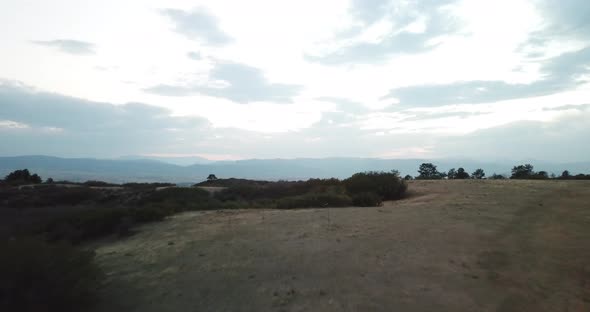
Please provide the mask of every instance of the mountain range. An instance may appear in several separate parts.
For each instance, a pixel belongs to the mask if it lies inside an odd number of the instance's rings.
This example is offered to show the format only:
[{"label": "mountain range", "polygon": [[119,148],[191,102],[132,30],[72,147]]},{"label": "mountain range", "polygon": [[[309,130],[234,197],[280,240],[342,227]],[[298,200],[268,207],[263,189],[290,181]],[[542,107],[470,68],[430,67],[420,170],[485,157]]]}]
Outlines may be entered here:
[{"label": "mountain range", "polygon": [[484,169],[488,176],[495,173],[508,175],[514,165],[529,163],[534,165],[536,171],[542,170],[559,175],[563,170],[569,170],[571,174],[582,173],[590,173],[590,162],[556,163],[530,160],[485,162],[466,159],[390,159],[368,158],[325,158],[317,159],[307,158],[285,159],[259,159],[228,161],[203,161],[189,165],[181,165],[191,159],[172,159],[166,158],[134,157],[130,156],[116,159],[66,158],[39,155],[35,156],[16,156],[0,157],[0,176],[4,176],[14,170],[26,168],[46,179],[78,181],[97,180],[116,183],[127,182],[158,182],[191,183],[203,181],[210,174],[214,174],[219,178],[239,178],[273,180],[305,180],[311,178],[346,178],[357,172],[366,171],[386,171],[397,170],[403,175],[416,176],[419,165],[425,162],[435,163],[441,172],[453,168],[464,167],[468,173],[478,168]]}]

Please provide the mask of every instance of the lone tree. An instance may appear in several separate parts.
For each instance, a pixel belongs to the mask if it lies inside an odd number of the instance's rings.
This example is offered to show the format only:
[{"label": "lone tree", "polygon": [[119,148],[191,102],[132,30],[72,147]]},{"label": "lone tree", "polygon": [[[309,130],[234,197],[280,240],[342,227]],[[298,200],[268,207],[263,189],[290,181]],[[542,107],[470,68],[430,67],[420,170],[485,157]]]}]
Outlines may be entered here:
[{"label": "lone tree", "polygon": [[569,179],[571,176],[570,172],[568,170],[564,170],[566,171],[563,171],[560,177],[562,179]]},{"label": "lone tree", "polygon": [[512,170],[512,174],[510,178],[511,179],[526,179],[530,178],[535,174],[533,170],[535,168],[530,164],[526,164],[524,165],[514,166]]},{"label": "lone tree", "polygon": [[207,178],[207,181],[214,181],[218,179],[214,174],[209,174]]},{"label": "lone tree", "polygon": [[17,170],[12,172],[5,177],[4,181],[9,184],[15,185],[32,184],[38,184],[42,182],[42,181],[41,177],[36,174],[31,175],[28,169],[24,169],[22,170]]},{"label": "lone tree", "polygon": [[483,179],[485,177],[485,173],[483,169],[479,168],[472,173],[472,178],[475,179]]},{"label": "lone tree", "polygon": [[419,176],[415,178],[418,179],[440,179],[444,176],[437,170],[437,168],[434,164],[430,163],[422,163],[419,168],[418,173],[419,171]]},{"label": "lone tree", "polygon": [[448,179],[455,179],[457,174],[457,172],[455,168],[453,168],[449,170],[447,174]]},{"label": "lone tree", "polygon": [[466,172],[464,168],[461,167],[457,169],[457,172],[455,178],[458,179],[467,179],[469,178],[469,174]]}]

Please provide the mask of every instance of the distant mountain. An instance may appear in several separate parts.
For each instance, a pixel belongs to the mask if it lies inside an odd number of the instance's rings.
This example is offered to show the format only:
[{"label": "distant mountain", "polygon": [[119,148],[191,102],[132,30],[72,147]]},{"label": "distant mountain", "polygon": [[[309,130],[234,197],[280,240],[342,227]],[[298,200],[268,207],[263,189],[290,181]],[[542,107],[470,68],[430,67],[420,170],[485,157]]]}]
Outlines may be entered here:
[{"label": "distant mountain", "polygon": [[193,156],[173,157],[165,157],[147,156],[132,155],[128,156],[122,156],[117,159],[124,160],[149,160],[171,164],[182,166],[187,166],[197,164],[208,164],[216,162],[202,157]]},{"label": "distant mountain", "polygon": [[[431,162],[438,166],[439,171],[448,171],[448,169],[462,167],[471,172],[478,168],[484,169],[488,176],[494,173],[509,174],[512,167],[527,162],[517,161],[483,162],[464,159],[435,159],[431,160],[417,159],[336,158],[314,159],[258,159],[234,161],[224,161],[186,166],[175,165],[154,159],[120,159],[62,158],[47,156],[16,156],[12,157],[0,157],[0,176],[4,176],[14,170],[26,168],[46,178],[51,177],[55,180],[65,179],[75,181],[98,180],[110,182],[170,182],[179,183],[204,181],[209,174],[214,174],[221,179],[230,177],[254,179],[281,180],[296,180],[314,178],[346,178],[357,172],[366,171],[383,171],[398,170],[403,175],[409,174],[415,177],[419,165],[424,162]],[[590,162],[566,163],[539,162],[532,162],[536,171],[543,170],[560,175],[563,170],[569,170],[572,174],[581,173],[590,173]]]}]

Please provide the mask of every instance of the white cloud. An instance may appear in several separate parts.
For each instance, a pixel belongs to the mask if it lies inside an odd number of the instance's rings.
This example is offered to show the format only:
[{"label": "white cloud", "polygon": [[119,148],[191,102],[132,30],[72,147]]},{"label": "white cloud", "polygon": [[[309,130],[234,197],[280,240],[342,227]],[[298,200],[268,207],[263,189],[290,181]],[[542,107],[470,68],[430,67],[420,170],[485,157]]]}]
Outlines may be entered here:
[{"label": "white cloud", "polygon": [[[590,41],[586,1],[580,0],[557,6],[548,0],[454,1],[340,1],[206,0],[186,1],[131,0],[124,2],[110,0],[85,4],[70,0],[59,0],[31,6],[15,1],[0,4],[0,18],[12,27],[0,29],[0,79],[21,81],[40,90],[120,107],[125,112],[128,102],[139,102],[164,109],[168,121],[195,118],[209,122],[214,132],[210,138],[194,141],[195,135],[172,123],[161,129],[189,148],[215,150],[214,155],[253,156],[272,155],[264,147],[283,138],[295,145],[284,152],[300,155],[311,154],[304,143],[332,148],[317,155],[354,153],[354,144],[362,141],[392,143],[392,136],[424,135],[424,140],[395,149],[370,148],[366,155],[437,154],[429,142],[440,134],[460,136],[524,121],[551,123],[567,114],[579,114],[576,108],[551,109],[567,105],[583,107],[589,97],[590,70],[588,66]],[[0,129],[27,129],[66,138],[71,130],[62,123],[31,125],[22,120],[9,119],[0,112]],[[219,145],[236,143],[239,137],[247,137],[239,150]],[[337,136],[350,136],[351,140],[342,140]]]}]

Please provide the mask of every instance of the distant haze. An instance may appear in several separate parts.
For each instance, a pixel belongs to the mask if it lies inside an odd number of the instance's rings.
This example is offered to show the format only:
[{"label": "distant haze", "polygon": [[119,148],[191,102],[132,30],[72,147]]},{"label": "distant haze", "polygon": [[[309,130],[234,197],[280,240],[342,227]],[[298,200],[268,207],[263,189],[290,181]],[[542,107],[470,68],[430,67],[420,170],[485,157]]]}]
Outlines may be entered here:
[{"label": "distant haze", "polygon": [[464,167],[469,174],[478,168],[483,168],[489,177],[494,173],[509,175],[512,166],[531,162],[537,171],[542,170],[560,175],[563,170],[569,170],[572,174],[581,173],[590,173],[590,162],[570,163],[552,163],[533,161],[510,162],[506,161],[492,162],[485,162],[469,160],[449,159],[428,160],[424,159],[382,159],[360,158],[296,159],[281,159],[224,161],[186,166],[180,166],[157,160],[143,159],[110,160],[106,159],[68,159],[45,156],[21,156],[19,157],[0,157],[0,175],[4,176],[13,170],[26,168],[41,175],[45,179],[51,177],[55,180],[67,180],[79,182],[89,180],[100,180],[110,182],[160,182],[191,183],[204,181],[209,174],[214,174],[219,178],[240,178],[274,180],[306,180],[310,178],[346,178],[357,172],[366,171],[385,171],[398,170],[403,175],[409,174],[416,177],[419,165],[424,162],[432,162],[438,166],[439,171],[447,171],[451,168]]}]

